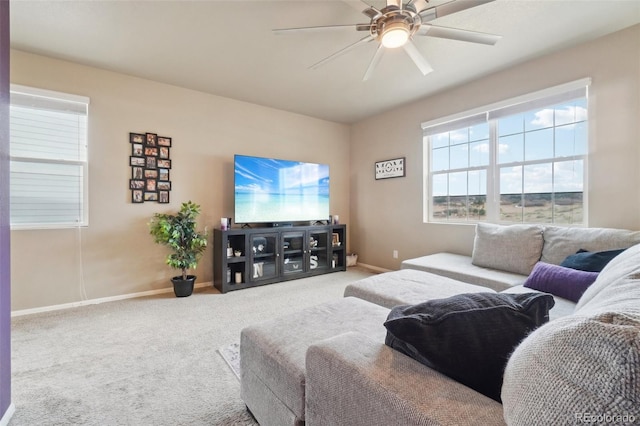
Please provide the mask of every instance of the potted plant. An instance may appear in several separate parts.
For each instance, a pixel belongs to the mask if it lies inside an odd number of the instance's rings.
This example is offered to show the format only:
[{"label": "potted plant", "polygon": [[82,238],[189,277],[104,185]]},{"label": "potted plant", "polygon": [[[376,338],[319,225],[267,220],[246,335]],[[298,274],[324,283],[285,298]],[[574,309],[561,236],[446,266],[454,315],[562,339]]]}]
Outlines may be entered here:
[{"label": "potted plant", "polygon": [[173,252],[167,256],[166,263],[172,268],[181,270],[181,275],[176,276],[171,279],[176,297],[184,297],[192,294],[196,277],[195,275],[187,275],[187,269],[195,269],[199,260],[207,245],[207,231],[200,232],[196,231],[196,219],[200,212],[200,206],[190,201],[182,204],[180,211],[176,215],[156,213],[148,224],[150,232],[156,243],[168,246]]}]

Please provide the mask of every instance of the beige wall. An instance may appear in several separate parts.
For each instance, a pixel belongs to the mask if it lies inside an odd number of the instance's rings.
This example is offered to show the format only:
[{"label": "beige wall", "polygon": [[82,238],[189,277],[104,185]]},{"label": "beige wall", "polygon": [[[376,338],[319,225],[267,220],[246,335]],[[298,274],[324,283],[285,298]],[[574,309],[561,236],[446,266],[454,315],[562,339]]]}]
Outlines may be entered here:
[{"label": "beige wall", "polygon": [[[383,114],[361,121],[352,127],[351,164],[351,248],[358,253],[360,262],[390,269],[399,269],[400,260],[441,251],[470,254],[475,227],[469,225],[423,224],[422,195],[423,188],[421,123],[585,77],[592,77],[590,96],[588,210],[589,225],[595,227],[615,227],[640,229],[640,149],[640,24],[628,29],[580,46],[555,53],[513,67]],[[374,161],[406,156],[407,177],[375,181],[373,173]],[[399,259],[392,259],[393,249],[399,250]]]},{"label": "beige wall", "polygon": [[[12,50],[11,61],[11,83],[25,85],[90,97],[89,138],[90,225],[86,228],[61,230],[12,230],[12,311],[172,287],[168,279],[176,274],[163,263],[166,249],[153,243],[146,224],[154,212],[175,212],[183,201],[192,200],[202,205],[201,226],[218,227],[220,217],[233,216],[233,157],[235,153],[326,163],[330,164],[331,182],[331,212],[339,215],[344,223],[349,222],[349,126],[334,123],[84,66]],[[171,205],[153,203],[131,204],[128,183],[131,172],[128,164],[131,147],[128,141],[129,132],[152,132],[172,138]],[[212,281],[212,251],[209,247],[196,272],[199,282]]]}]

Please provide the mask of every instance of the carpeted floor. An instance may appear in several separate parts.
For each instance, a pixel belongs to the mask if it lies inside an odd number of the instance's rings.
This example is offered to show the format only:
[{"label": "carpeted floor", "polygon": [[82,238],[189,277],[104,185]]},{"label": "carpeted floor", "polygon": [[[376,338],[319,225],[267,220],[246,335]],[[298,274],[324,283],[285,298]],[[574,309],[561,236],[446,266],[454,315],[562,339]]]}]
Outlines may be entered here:
[{"label": "carpeted floor", "polygon": [[171,294],[126,300],[15,318],[12,322],[12,400],[16,408],[10,426],[58,425],[255,425],[239,396],[240,385],[235,375],[220,355],[217,350],[239,340],[240,330],[249,324],[341,297],[347,283],[372,275],[368,270],[356,266],[348,271],[231,292],[223,295],[211,288],[199,289],[189,298],[176,298]]}]

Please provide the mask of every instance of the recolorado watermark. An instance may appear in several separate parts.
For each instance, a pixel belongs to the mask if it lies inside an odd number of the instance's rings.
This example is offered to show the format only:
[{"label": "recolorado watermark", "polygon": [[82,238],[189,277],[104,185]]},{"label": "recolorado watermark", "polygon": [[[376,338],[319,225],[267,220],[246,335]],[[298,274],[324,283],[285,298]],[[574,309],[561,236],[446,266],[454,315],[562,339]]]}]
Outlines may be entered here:
[{"label": "recolorado watermark", "polygon": [[625,424],[634,424],[636,421],[636,417],[632,414],[618,414],[614,415],[610,414],[579,413],[578,413],[574,414],[576,420],[580,423],[589,424],[604,424],[608,423]]}]

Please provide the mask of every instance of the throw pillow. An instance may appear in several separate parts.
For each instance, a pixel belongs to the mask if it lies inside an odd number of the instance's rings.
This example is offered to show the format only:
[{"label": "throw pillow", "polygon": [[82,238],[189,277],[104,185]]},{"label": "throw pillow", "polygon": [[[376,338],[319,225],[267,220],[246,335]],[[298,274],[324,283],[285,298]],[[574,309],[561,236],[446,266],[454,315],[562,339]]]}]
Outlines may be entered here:
[{"label": "throw pillow", "polygon": [[622,253],[625,249],[612,250],[595,252],[591,252],[581,249],[577,253],[567,257],[560,265],[565,267],[584,271],[595,272],[600,272],[613,258]]},{"label": "throw pillow", "polygon": [[589,272],[546,263],[542,262],[538,262],[524,284],[525,287],[548,293],[570,300],[577,303],[581,296],[591,284],[595,281],[598,276],[598,272]]},{"label": "throw pillow", "polygon": [[499,402],[503,370],[512,351],[530,332],[547,321],[549,309],[554,305],[553,296],[541,293],[506,294],[502,293],[466,293],[443,299],[432,300],[415,305],[398,306],[393,308],[384,324],[387,329],[386,344],[404,354]]},{"label": "throw pillow", "polygon": [[501,270],[523,275],[529,275],[535,264],[540,260],[543,244],[543,227],[538,225],[513,225],[505,226],[486,223],[477,223],[472,256],[472,264],[477,266]]}]

